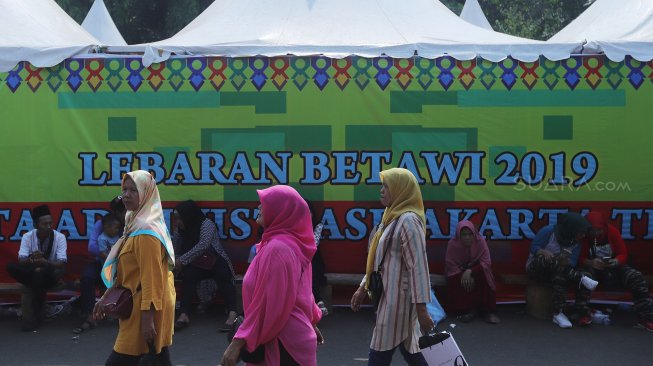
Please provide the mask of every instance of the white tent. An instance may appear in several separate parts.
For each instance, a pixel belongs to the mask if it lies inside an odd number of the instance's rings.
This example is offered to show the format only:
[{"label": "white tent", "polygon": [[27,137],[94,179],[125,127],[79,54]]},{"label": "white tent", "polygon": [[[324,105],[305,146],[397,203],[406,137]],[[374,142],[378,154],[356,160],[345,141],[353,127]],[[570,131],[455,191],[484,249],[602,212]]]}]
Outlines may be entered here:
[{"label": "white tent", "polygon": [[477,0],[466,0],[460,15],[460,18],[470,23],[485,29],[492,30],[492,27],[483,12]]},{"label": "white tent", "polygon": [[182,30],[169,39],[142,45],[122,47],[109,47],[109,52],[144,52],[144,65],[165,60],[172,54],[217,55],[234,57],[247,56],[312,55],[321,54],[329,57],[340,58],[352,55],[375,57],[382,55],[404,58],[416,55],[428,58],[450,55],[458,59],[471,59],[479,56],[496,62],[510,56],[525,61],[535,61],[541,54],[552,60],[566,59],[578,44],[554,44],[516,37],[480,28],[461,19],[437,0],[276,0],[217,0]]},{"label": "white tent", "polygon": [[99,42],[71,18],[52,0],[0,0],[0,72],[10,71],[19,61],[28,61],[33,65],[39,67],[48,67],[56,65],[65,59],[80,54],[87,53],[95,49]]},{"label": "white tent", "polygon": [[597,0],[576,19],[548,40],[555,43],[563,42],[586,41],[585,50],[604,52],[608,58],[614,61],[622,61],[625,55],[630,55],[639,61],[648,61],[653,59],[653,0]]},{"label": "white tent", "polygon": [[103,1],[104,0],[95,0],[87,15],[83,21],[81,26],[97,39],[104,45],[110,45],[123,46],[127,44],[114,23]]}]

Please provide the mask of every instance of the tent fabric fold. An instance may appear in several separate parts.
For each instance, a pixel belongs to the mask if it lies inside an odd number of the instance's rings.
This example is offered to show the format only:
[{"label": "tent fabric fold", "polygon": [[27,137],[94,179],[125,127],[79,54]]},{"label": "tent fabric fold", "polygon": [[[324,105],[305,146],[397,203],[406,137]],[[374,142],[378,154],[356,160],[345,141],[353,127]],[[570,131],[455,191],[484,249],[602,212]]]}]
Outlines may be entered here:
[{"label": "tent fabric fold", "polygon": [[583,51],[590,53],[603,52],[611,61],[622,61],[627,54],[639,61],[645,62],[653,59],[653,0],[596,0],[593,4],[574,20],[559,32],[549,39],[549,42],[557,43],[562,42],[584,42]]},{"label": "tent fabric fold", "polygon": [[0,0],[0,72],[6,72],[12,70],[20,61],[27,61],[37,67],[50,67],[58,64],[67,58],[92,52],[98,48],[99,42],[78,24],[62,9],[52,0]]},{"label": "tent fabric fold", "polygon": [[342,58],[354,55],[365,57],[388,56],[398,58],[409,58],[415,56],[434,58],[447,55],[462,60],[471,59],[479,56],[492,61],[499,61],[509,57],[524,61],[535,61],[542,55],[553,60],[566,59],[581,43],[550,43],[516,37],[475,26],[463,20],[438,1],[432,0],[289,0],[275,1],[247,0],[216,0],[198,17],[171,38],[152,43],[122,47],[109,47],[109,52],[144,52],[144,65],[163,61],[173,54],[237,57],[258,56],[278,56],[293,55],[297,56],[320,55],[333,58]]},{"label": "tent fabric fold", "polygon": [[87,31],[101,42],[104,46],[125,46],[127,44],[113,21],[107,8],[103,0],[95,0],[81,25]]}]

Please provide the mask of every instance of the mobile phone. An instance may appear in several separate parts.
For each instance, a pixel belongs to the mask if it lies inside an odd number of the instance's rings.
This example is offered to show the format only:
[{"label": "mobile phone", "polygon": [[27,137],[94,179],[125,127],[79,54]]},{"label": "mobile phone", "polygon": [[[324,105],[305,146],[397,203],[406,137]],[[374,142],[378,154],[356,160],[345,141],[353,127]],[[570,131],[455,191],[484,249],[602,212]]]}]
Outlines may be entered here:
[{"label": "mobile phone", "polygon": [[606,263],[610,262],[612,258],[610,257],[602,257],[603,262]]}]

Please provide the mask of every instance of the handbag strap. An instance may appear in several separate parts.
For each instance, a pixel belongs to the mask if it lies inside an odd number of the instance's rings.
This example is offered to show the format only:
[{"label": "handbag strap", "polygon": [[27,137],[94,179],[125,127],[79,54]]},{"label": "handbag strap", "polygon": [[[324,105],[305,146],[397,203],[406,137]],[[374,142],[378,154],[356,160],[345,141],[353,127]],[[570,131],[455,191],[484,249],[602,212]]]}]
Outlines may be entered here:
[{"label": "handbag strap", "polygon": [[391,242],[387,244],[381,261],[378,267],[378,272],[381,272],[383,263],[387,254],[388,251],[391,246],[392,242],[392,239],[394,235],[396,227],[397,227],[399,219],[400,219],[401,215],[395,220],[393,227],[392,225],[392,228],[389,237]]}]

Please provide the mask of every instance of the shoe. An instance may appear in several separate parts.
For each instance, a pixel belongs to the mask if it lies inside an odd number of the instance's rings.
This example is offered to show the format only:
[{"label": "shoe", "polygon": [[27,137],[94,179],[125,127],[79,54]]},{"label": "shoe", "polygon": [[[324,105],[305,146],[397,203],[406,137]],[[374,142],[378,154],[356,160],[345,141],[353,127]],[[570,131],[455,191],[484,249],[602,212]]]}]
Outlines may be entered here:
[{"label": "shoe", "polygon": [[56,305],[46,307],[44,316],[49,319],[55,317],[61,313],[64,309],[64,305],[60,304],[56,304]]},{"label": "shoe", "polygon": [[580,326],[587,326],[591,324],[592,324],[593,319],[592,318],[589,314],[584,314],[586,315],[582,315],[577,321],[577,324]]},{"label": "shoe", "polygon": [[94,321],[86,319],[77,327],[72,330],[73,335],[74,334],[80,334],[86,331],[88,331],[97,327],[97,323]]},{"label": "shoe", "polygon": [[472,321],[476,315],[472,312],[468,313],[467,313],[458,317],[459,320],[464,323],[468,323]]},{"label": "shoe", "polygon": [[186,315],[182,313],[175,322],[174,325],[175,330],[180,330],[186,327],[190,324],[190,319],[186,316],[181,317],[183,316],[181,315]]},{"label": "shoe", "polygon": [[553,322],[557,325],[562,328],[571,328],[572,324],[567,317],[563,312],[559,312],[559,313],[553,316]]},{"label": "shoe", "polygon": [[319,301],[317,304],[318,308],[320,309],[322,313],[322,317],[324,317],[328,315],[329,313],[327,308],[323,301]]},{"label": "shoe", "polygon": [[598,281],[596,281],[586,276],[582,276],[580,283],[581,284],[586,288],[591,291],[595,289],[597,287],[598,283]]},{"label": "shoe", "polygon": [[235,321],[238,316],[236,312],[232,311],[230,311],[228,317],[223,326],[219,328],[219,332],[223,333],[231,331],[233,329]]},{"label": "shoe", "polygon": [[494,324],[498,324],[500,323],[500,319],[496,313],[490,313],[486,315],[485,320],[487,323]]},{"label": "shoe", "polygon": [[638,323],[634,326],[637,328],[644,329],[650,332],[653,332],[653,321],[645,319],[639,319]]}]

